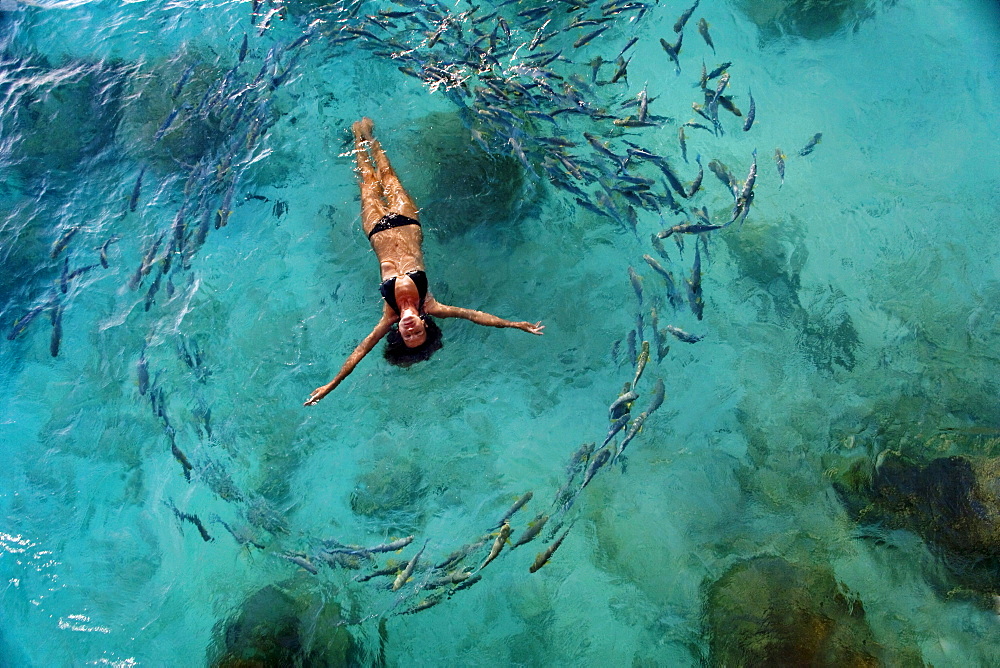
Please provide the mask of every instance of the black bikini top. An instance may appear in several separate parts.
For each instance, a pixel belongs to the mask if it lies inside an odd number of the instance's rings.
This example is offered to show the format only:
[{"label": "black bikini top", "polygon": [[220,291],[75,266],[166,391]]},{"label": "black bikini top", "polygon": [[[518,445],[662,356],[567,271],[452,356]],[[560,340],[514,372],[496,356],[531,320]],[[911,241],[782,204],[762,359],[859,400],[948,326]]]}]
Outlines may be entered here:
[{"label": "black bikini top", "polygon": [[[419,305],[418,309],[422,315],[428,287],[428,283],[426,275],[423,270],[411,270],[405,274],[415,283],[418,290],[419,298]],[[379,289],[382,297],[392,310],[399,314],[400,310],[397,303],[395,295],[395,287],[397,276],[393,276],[384,280],[380,285]]]}]

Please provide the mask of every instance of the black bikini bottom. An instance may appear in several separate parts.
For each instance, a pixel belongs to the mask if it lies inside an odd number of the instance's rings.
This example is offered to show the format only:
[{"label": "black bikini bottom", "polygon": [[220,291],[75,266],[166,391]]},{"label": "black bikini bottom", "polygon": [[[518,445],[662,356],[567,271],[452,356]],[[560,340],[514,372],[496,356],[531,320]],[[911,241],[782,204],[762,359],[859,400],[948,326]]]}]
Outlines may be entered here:
[{"label": "black bikini bottom", "polygon": [[388,213],[377,221],[368,235],[369,239],[376,234],[382,231],[397,227],[409,225],[414,225],[421,226],[418,220],[396,213]]}]

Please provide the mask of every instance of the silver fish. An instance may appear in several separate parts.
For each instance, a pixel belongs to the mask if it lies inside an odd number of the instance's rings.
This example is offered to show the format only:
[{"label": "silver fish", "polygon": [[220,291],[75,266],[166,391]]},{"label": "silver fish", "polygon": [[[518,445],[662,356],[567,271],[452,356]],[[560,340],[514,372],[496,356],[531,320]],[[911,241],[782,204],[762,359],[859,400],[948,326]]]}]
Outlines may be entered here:
[{"label": "silver fish", "polygon": [[675,33],[681,33],[685,25],[700,3],[700,0],[695,0],[693,5],[682,13],[675,23],[673,27]]},{"label": "silver fish", "polygon": [[752,92],[748,90],[749,98],[749,106],[746,118],[743,127],[743,131],[749,131],[754,123],[755,115],[755,101],[753,97]]},{"label": "silver fish", "polygon": [[495,525],[494,528],[499,528],[504,524],[529,501],[530,501],[533,496],[533,491],[529,491],[517,499],[514,503]]},{"label": "silver fish", "polygon": [[664,328],[679,340],[688,343],[695,343],[702,340],[703,336],[699,336],[691,334],[679,328],[672,325],[668,325]]},{"label": "silver fish", "polygon": [[495,540],[485,561],[480,565],[479,570],[481,570],[492,561],[497,558],[502,550],[504,544],[509,541],[511,530],[510,523],[505,521],[501,527],[499,532]]},{"label": "silver fish", "polygon": [[391,591],[396,591],[404,585],[413,573],[420,558],[426,547],[427,543],[426,540],[424,544],[421,548],[411,559],[404,568],[397,576],[391,586]]},{"label": "silver fish", "polygon": [[586,487],[596,474],[607,462],[611,456],[610,448],[604,447],[596,453],[588,467],[580,488],[581,490]]}]

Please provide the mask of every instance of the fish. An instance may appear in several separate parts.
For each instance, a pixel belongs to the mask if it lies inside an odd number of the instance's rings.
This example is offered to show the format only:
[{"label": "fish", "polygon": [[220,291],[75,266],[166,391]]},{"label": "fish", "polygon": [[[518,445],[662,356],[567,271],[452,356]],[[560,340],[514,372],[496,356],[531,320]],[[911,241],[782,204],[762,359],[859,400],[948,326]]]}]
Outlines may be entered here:
[{"label": "fish", "polygon": [[653,396],[647,409],[638,415],[631,425],[628,432],[618,448],[614,458],[616,460],[621,457],[627,445],[640,431],[646,419],[662,405],[665,397],[665,391],[664,384],[661,378],[658,378],[654,386]]},{"label": "fish", "polygon": [[332,553],[340,553],[368,557],[373,553],[392,552],[400,550],[409,545],[413,540],[415,536],[412,535],[387,543],[380,544],[369,547],[344,545],[337,543],[335,547],[327,549]]},{"label": "fish", "polygon": [[587,469],[580,487],[581,490],[587,486],[596,474],[607,462],[611,456],[610,448],[602,447],[594,456],[590,464]]},{"label": "fish", "polygon": [[624,47],[623,47],[618,56],[619,58],[623,56],[626,51],[627,51],[638,42],[639,38],[637,37],[631,37],[628,41]]},{"label": "fish", "polygon": [[143,350],[136,365],[138,384],[140,395],[145,395],[149,387],[149,380],[148,363],[145,354],[145,350]]},{"label": "fish", "polygon": [[456,592],[469,588],[481,580],[482,576],[479,574],[474,574],[452,588],[448,595],[450,597]]},{"label": "fish", "polygon": [[248,36],[245,32],[238,53],[238,62],[241,63],[244,61],[247,54],[248,48]]},{"label": "fish", "polygon": [[730,223],[738,219],[745,220],[754,198],[754,194],[753,190],[756,178],[757,168],[757,154],[755,149],[753,153],[753,161],[746,180],[744,182],[742,190],[736,200],[733,211],[733,217]]},{"label": "fish", "polygon": [[144,310],[148,312],[155,301],[155,296],[159,288],[163,274],[162,272],[157,274],[154,280],[151,284],[147,292],[144,302]]},{"label": "fish", "polygon": [[638,382],[649,359],[649,342],[644,340],[641,345],[640,351],[637,360],[635,374],[631,384],[633,391]]},{"label": "fish", "polygon": [[643,292],[642,279],[637,273],[631,265],[629,265],[628,270],[629,278],[633,289],[636,295],[640,305],[643,303]]},{"label": "fish", "polygon": [[435,565],[435,569],[440,570],[445,570],[455,565],[471,553],[482,547],[490,536],[486,536],[480,540],[467,544],[456,550],[449,555],[441,562]]},{"label": "fish", "polygon": [[644,412],[647,416],[650,415],[658,409],[663,403],[665,396],[665,388],[662,378],[657,378],[656,383],[655,381],[651,400],[649,405]]},{"label": "fish", "polygon": [[625,387],[625,391],[616,398],[616,400],[609,405],[609,420],[614,421],[622,415],[628,413],[631,403],[638,398],[638,394],[632,388],[631,384],[626,383]]},{"label": "fish", "polygon": [[529,51],[533,51],[542,43],[544,34],[546,36],[545,29],[551,21],[551,18],[542,24],[537,30],[529,44],[528,49]]},{"label": "fish", "polygon": [[415,605],[407,609],[397,613],[401,615],[414,614],[426,610],[440,603],[445,597],[445,593],[437,593],[422,600]]},{"label": "fish", "polygon": [[511,550],[517,547],[528,543],[538,536],[545,524],[549,518],[548,514],[540,513],[528,524],[528,526],[515,543],[511,546]]},{"label": "fish", "polygon": [[675,64],[677,73],[679,74],[681,70],[679,60],[679,53],[682,45],[683,33],[678,35],[677,43],[673,44],[668,43],[665,39],[661,38],[659,39],[661,46]]},{"label": "fish", "polygon": [[694,196],[701,187],[704,174],[704,169],[701,162],[700,154],[696,156],[696,161],[699,167],[699,172],[696,178],[692,182],[687,192],[686,197],[688,199]]},{"label": "fish", "polygon": [[775,163],[780,179],[779,189],[783,185],[785,177],[785,161],[786,157],[779,147],[775,149],[774,158]]},{"label": "fish", "polygon": [[584,464],[588,461],[594,449],[595,444],[592,441],[581,445],[575,453],[571,456],[570,461],[566,468],[567,475],[571,477],[576,475],[582,469]]},{"label": "fish", "polygon": [[384,543],[365,548],[366,551],[370,553],[393,552],[401,550],[410,544],[413,540],[415,536],[411,535],[406,537],[395,540],[388,543]]},{"label": "fish", "polygon": [[642,120],[635,118],[628,117],[620,119],[615,119],[613,122],[614,125],[621,127],[637,128],[638,127],[659,127],[661,124],[650,120]]},{"label": "fish", "polygon": [[673,172],[670,166],[665,160],[658,161],[660,162],[655,163],[663,174],[673,191],[682,197],[687,198],[687,190],[683,185],[679,179]]},{"label": "fish", "polygon": [[709,168],[726,187],[735,198],[738,194],[738,183],[734,176],[726,165],[717,160],[713,159],[709,164]]},{"label": "fish", "polygon": [[634,363],[637,358],[636,337],[636,333],[634,329],[628,333],[627,338],[628,360]]},{"label": "fish", "polygon": [[133,212],[136,210],[141,191],[143,177],[146,170],[145,164],[140,170],[136,180],[128,203],[129,211]]},{"label": "fish", "polygon": [[62,333],[62,318],[63,306],[57,303],[53,308],[50,314],[52,323],[52,331],[50,341],[50,353],[52,357],[57,357],[59,352]]},{"label": "fish", "polygon": [[681,150],[682,157],[685,162],[688,162],[687,152],[686,137],[683,124],[678,129],[678,140]]},{"label": "fish", "polygon": [[139,269],[140,276],[144,276],[148,274],[154,262],[154,259],[161,245],[166,233],[162,232],[153,244],[147,249]]},{"label": "fish", "polygon": [[703,339],[703,336],[699,336],[691,334],[679,328],[672,325],[666,325],[665,329],[679,340],[688,343],[695,343]]},{"label": "fish", "polygon": [[421,548],[410,560],[404,568],[404,569],[400,571],[391,586],[391,591],[397,591],[406,583],[416,568],[417,564],[427,545],[427,540]]},{"label": "fish", "polygon": [[[333,568],[344,568],[352,570],[359,570],[361,567],[361,563],[357,556],[338,553],[332,553],[321,550],[315,556],[323,561]],[[391,570],[388,574],[395,574],[396,570]]]},{"label": "fish", "polygon": [[742,117],[742,112],[734,103],[731,96],[724,95],[720,95],[718,99],[718,104],[737,117]]},{"label": "fish", "polygon": [[181,109],[180,107],[176,107],[169,113],[167,117],[158,129],[154,135],[154,141],[159,141],[167,132],[175,120]]},{"label": "fish", "polygon": [[70,241],[81,228],[82,227],[78,225],[69,228],[63,232],[59,238],[53,245],[49,256],[54,260],[67,247]]},{"label": "fish", "polygon": [[240,546],[253,546],[264,550],[265,546],[255,541],[252,533],[247,527],[237,528],[233,527],[223,520],[217,514],[212,518],[215,522],[221,524],[233,537]]},{"label": "fish", "polygon": [[626,426],[630,417],[630,413],[626,412],[612,422],[605,440],[602,444],[602,447],[611,441],[617,433]]},{"label": "fish", "polygon": [[[667,270],[657,261],[649,255],[644,255],[643,258],[658,274],[662,276],[667,285],[668,299],[675,310],[683,302],[677,290],[673,275]],[[654,234],[653,237],[655,238],[658,236]]]},{"label": "fish", "polygon": [[681,33],[691,16],[697,8],[701,0],[695,0],[692,6],[682,13],[674,24],[673,29],[675,33]]},{"label": "fish", "polygon": [[812,153],[817,144],[821,141],[822,137],[822,133],[816,133],[809,141],[799,152],[799,156],[806,156]]},{"label": "fish", "polygon": [[535,560],[529,568],[529,573],[535,573],[545,565],[563,542],[568,534],[572,526],[571,526],[545,550],[537,555]]},{"label": "fish", "polygon": [[191,471],[194,469],[187,457],[177,446],[173,436],[169,436],[171,443],[171,452],[175,459],[181,464],[184,477],[189,483],[191,479]]},{"label": "fish", "polygon": [[627,84],[627,67],[631,60],[631,57],[627,60],[620,56],[617,60],[616,63],[618,67],[615,73],[608,82],[609,84],[613,84],[624,78]]},{"label": "fish", "polygon": [[509,541],[511,530],[509,522],[505,521],[501,527],[499,532],[495,539],[488,555],[484,562],[480,566],[478,570],[481,570],[498,556],[502,550],[504,544]]},{"label": "fish", "polygon": [[733,64],[730,60],[721,64],[711,71],[705,78],[706,83],[720,76],[725,73],[728,69]]},{"label": "fish", "polygon": [[689,305],[698,320],[703,319],[703,312],[704,304],[702,295],[701,278],[701,263],[699,247],[696,245],[694,264],[692,270],[691,276],[687,281]]},{"label": "fish", "polygon": [[754,123],[755,115],[755,101],[751,92],[748,88],[749,102],[749,106],[746,118],[743,127],[743,131],[749,131]]},{"label": "fish", "polygon": [[587,44],[605,32],[611,26],[603,25],[597,29],[581,37],[574,42],[573,47],[575,48],[579,48]]},{"label": "fish", "polygon": [[184,512],[178,509],[172,500],[169,499],[162,502],[170,508],[178,519],[189,522],[195,525],[204,541],[209,542],[214,540],[205,527],[203,523],[197,515]]},{"label": "fish", "polygon": [[171,93],[171,99],[176,100],[189,80],[193,73],[197,64],[198,63],[191,63],[184,71],[174,86]]},{"label": "fish", "polygon": [[297,565],[314,575],[318,575],[318,568],[309,560],[307,556],[301,554],[289,552],[285,552],[280,554],[281,557]]},{"label": "fish", "polygon": [[731,221],[730,222],[718,224],[714,223],[710,223],[700,224],[687,222],[670,227],[655,233],[655,236],[661,239],[670,237],[674,234],[699,234],[727,227]]},{"label": "fish", "polygon": [[504,524],[529,501],[530,501],[533,496],[533,491],[529,491],[517,499],[497,523],[493,528],[500,528]]},{"label": "fish", "polygon": [[121,238],[115,235],[107,239],[104,243],[100,249],[100,263],[105,269],[109,268],[109,264],[107,256],[107,250],[110,244],[116,242]]},{"label": "fish", "polygon": [[699,19],[698,26],[698,31],[701,35],[706,43],[712,50],[715,54],[715,47],[709,32],[709,24],[703,17]]},{"label": "fish", "polygon": [[583,132],[584,136],[593,149],[600,154],[612,160],[617,165],[620,167],[624,167],[626,160],[612,151],[595,136],[587,132]]},{"label": "fish", "polygon": [[660,257],[669,262],[670,259],[665,247],[664,247],[660,238],[655,234],[651,234],[651,243],[654,249]]},{"label": "fish", "polygon": [[[379,577],[392,575],[395,576],[400,570],[400,562],[393,560],[389,560],[384,567],[367,574],[356,576],[353,581],[360,582],[364,582]],[[322,551],[321,556],[324,554]]]},{"label": "fish", "polygon": [[463,570],[454,570],[427,582],[425,589],[435,589],[451,585],[457,585],[472,576],[472,570],[461,569]]},{"label": "fish", "polygon": [[657,362],[661,362],[669,350],[669,346],[665,344],[665,338],[659,328],[659,323],[658,312],[654,306],[651,310],[651,324],[653,331],[653,337],[652,346],[656,348],[657,352]]}]

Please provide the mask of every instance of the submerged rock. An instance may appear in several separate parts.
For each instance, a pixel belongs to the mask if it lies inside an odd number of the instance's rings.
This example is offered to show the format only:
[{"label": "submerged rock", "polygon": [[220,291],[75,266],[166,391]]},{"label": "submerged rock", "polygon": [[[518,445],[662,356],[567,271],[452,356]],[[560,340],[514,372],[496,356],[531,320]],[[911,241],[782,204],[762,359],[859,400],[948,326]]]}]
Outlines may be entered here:
[{"label": "submerged rock", "polygon": [[893,451],[886,451],[878,456],[874,465],[867,457],[856,461],[834,480],[834,487],[846,507],[857,522],[893,529],[905,529],[916,533],[938,550],[946,565],[962,585],[986,594],[1000,594],[1000,515],[1000,458],[959,455],[939,457],[924,461]]},{"label": "submerged rock", "polygon": [[810,39],[821,39],[832,35],[843,29],[854,28],[864,20],[873,16],[876,5],[883,4],[883,0],[741,0],[737,5],[750,19],[760,27],[763,35],[771,39],[787,34]]},{"label": "submerged rock", "polygon": [[801,226],[797,220],[790,219],[775,223],[758,220],[741,228],[738,234],[722,234],[718,236],[723,240],[741,275],[747,280],[742,282],[748,289],[769,303],[761,306],[760,318],[766,318],[770,309],[781,318],[804,317],[799,295],[801,284],[801,272],[808,258],[808,252]]},{"label": "submerged rock", "polygon": [[10,121],[5,134],[12,142],[12,160],[20,177],[28,183],[42,178],[47,174],[70,171],[101,152],[113,139],[121,107],[120,97],[127,70],[119,65],[105,63],[69,62],[57,68],[39,57],[31,57],[7,64],[13,79],[23,78],[16,94],[11,96]]},{"label": "submerged rock", "polygon": [[799,566],[777,557],[758,557],[734,566],[708,588],[706,617],[712,665],[733,667],[740,666],[881,666],[881,648],[876,642],[866,621],[861,601],[850,601],[841,591],[831,571],[827,568]]},{"label": "submerged rock", "polygon": [[[407,162],[414,167],[400,176],[421,209],[422,220],[434,229],[436,235],[447,238],[480,226],[502,229],[515,215],[524,198],[525,182],[523,166],[510,155],[488,153],[475,141],[457,113],[431,113],[415,124],[416,137],[406,145]],[[395,151],[389,155],[395,160]]]},{"label": "submerged rock", "polygon": [[215,668],[256,668],[293,666],[328,667],[354,665],[355,644],[347,630],[341,625],[340,608],[336,603],[320,603],[309,597],[297,598],[276,585],[267,585],[249,597],[234,617],[225,623],[220,637],[216,638],[216,647],[209,652],[215,656],[208,663]]},{"label": "submerged rock", "polygon": [[419,514],[419,505],[425,494],[424,473],[413,461],[389,459],[382,459],[375,463],[373,467],[358,478],[356,487],[351,496],[350,503],[352,509],[356,514],[383,519],[394,517],[400,519],[399,514],[415,517]]}]

